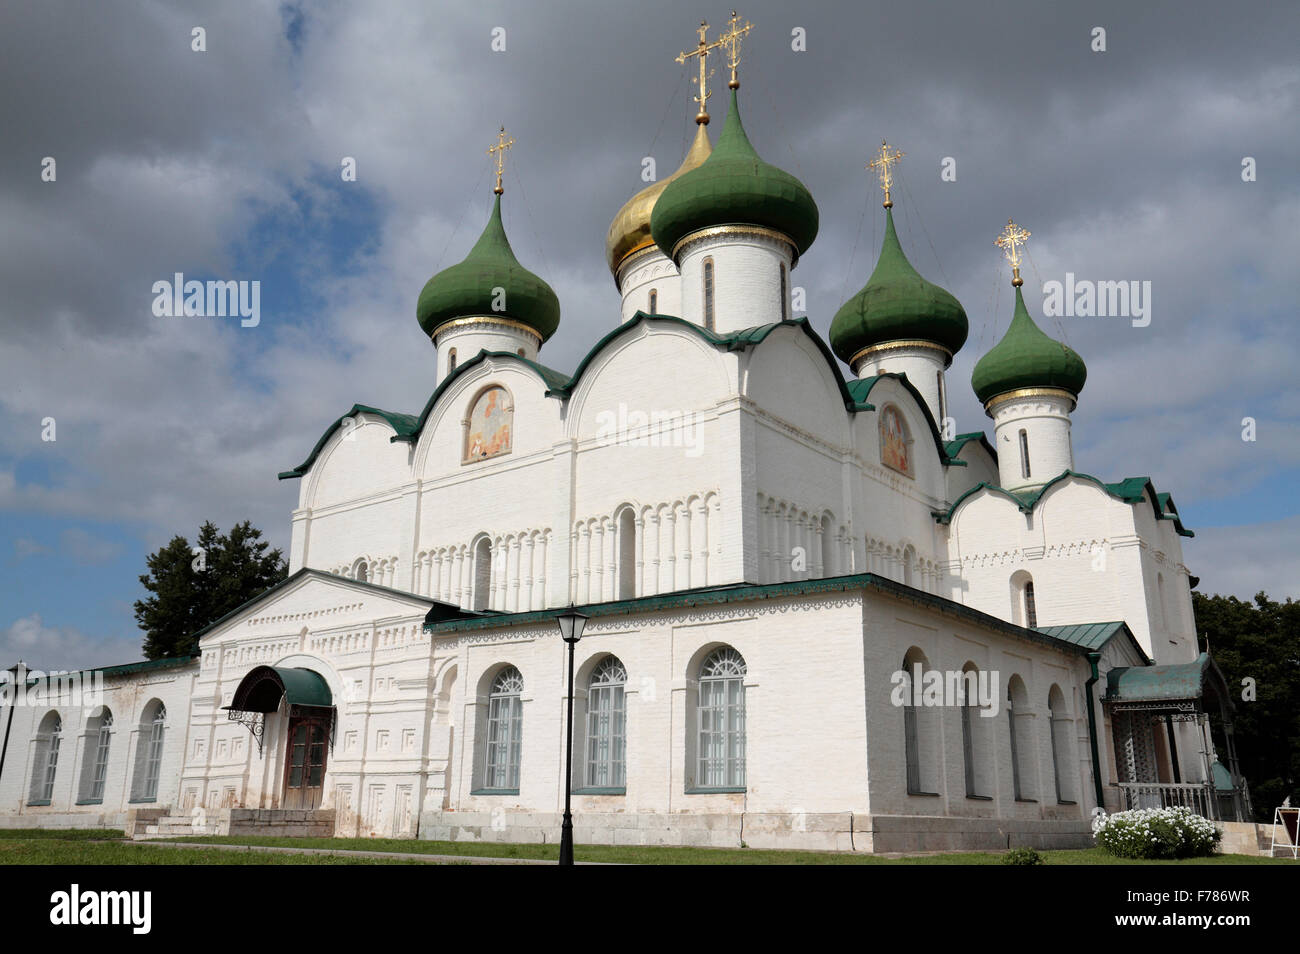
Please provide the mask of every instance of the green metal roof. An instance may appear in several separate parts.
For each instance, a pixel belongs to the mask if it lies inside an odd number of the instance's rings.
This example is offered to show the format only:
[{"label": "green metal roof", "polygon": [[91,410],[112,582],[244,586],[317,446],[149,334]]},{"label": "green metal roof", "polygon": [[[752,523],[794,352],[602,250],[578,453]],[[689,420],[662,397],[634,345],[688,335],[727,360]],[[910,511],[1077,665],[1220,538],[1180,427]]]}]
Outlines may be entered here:
[{"label": "green metal roof", "polygon": [[427,421],[439,398],[457,378],[489,358],[514,361],[520,363],[537,375],[547,387],[546,396],[550,395],[553,389],[568,381],[569,377],[562,373],[511,352],[482,350],[476,355],[467,361],[460,363],[435,389],[416,420],[416,424],[408,432],[395,434],[390,441],[413,443],[417,441]]},{"label": "green metal roof", "polygon": [[1035,490],[1025,493],[1014,493],[983,480],[962,494],[944,511],[932,511],[932,515],[941,525],[950,523],[955,511],[969,498],[983,489],[1003,496],[1014,502],[1022,512],[1031,513],[1038,502],[1049,488],[1066,479],[1077,478],[1092,482],[1114,497],[1130,504],[1140,503],[1145,499],[1150,499],[1156,519],[1170,519],[1174,521],[1176,531],[1180,536],[1193,537],[1194,532],[1185,528],[1175,513],[1162,513],[1158,495],[1149,477],[1130,477],[1114,483],[1106,483],[1090,475],[1067,470]]},{"label": "green metal roof", "polygon": [[759,345],[776,329],[785,327],[796,328],[809,337],[825,360],[848,412],[874,411],[876,407],[867,401],[867,396],[878,380],[885,377],[896,379],[913,395],[927,422],[941,462],[947,465],[966,466],[947,454],[937,426],[924,399],[903,373],[888,373],[865,379],[846,380],[828,344],[813,328],[807,317],[786,319],[725,334],[719,334],[677,316],[646,313],[638,310],[632,318],[611,330],[592,346],[571,376],[510,352],[485,350],[458,365],[435,389],[418,416],[389,412],[363,405],[354,405],[352,410],[329,426],[304,462],[294,469],[279,474],[280,479],[298,478],[306,474],[335,430],[342,425],[343,419],[359,412],[379,414],[395,429],[391,442],[416,442],[439,398],[458,377],[489,358],[518,362],[534,372],[546,386],[545,396],[567,401],[588,368],[601,351],[620,336],[629,333],[642,324],[654,322],[676,325],[689,330],[714,347],[739,352]]},{"label": "green metal roof", "polygon": [[316,672],[303,668],[288,668],[272,667],[284,686],[286,700],[291,704],[317,706],[332,706],[332,694],[326,681]]},{"label": "green metal roof", "polygon": [[997,451],[989,442],[983,431],[959,434],[951,441],[945,442],[944,446],[945,452],[949,458],[955,460],[967,443],[976,440],[980,443],[995,461],[997,461]]},{"label": "green metal roof", "polygon": [[673,324],[689,330],[711,345],[731,351],[739,352],[760,344],[776,329],[784,327],[798,328],[812,340],[827,362],[847,410],[852,413],[863,410],[874,410],[872,405],[861,402],[854,396],[826,342],[815,331],[806,317],[792,318],[739,330],[728,334],[719,334],[680,317],[664,314],[649,314],[638,310],[632,318],[613,329],[600,339],[583,358],[572,376],[563,383],[548,390],[547,395],[567,400],[596,356],[618,337],[631,331],[640,324],[654,322]]},{"label": "green metal roof", "polygon": [[[738,583],[676,591],[658,595],[579,606],[578,610],[592,618],[635,614],[684,607],[706,606],[812,594],[868,589],[912,602],[1002,633],[1075,654],[1086,654],[1086,648],[1037,630],[1025,628],[942,597],[922,591],[870,573],[774,584]],[[434,619],[432,611],[426,618],[424,629],[434,634],[472,631],[554,622],[562,608],[552,608],[544,610],[512,613],[472,614],[459,619]]]},{"label": "green metal roof", "polygon": [[928,425],[940,460],[944,465],[967,466],[966,462],[957,460],[948,454],[937,425],[924,398],[903,372],[883,372],[878,375],[855,379],[848,384],[849,392],[858,403],[865,404],[871,391],[880,380],[886,378],[898,381],[914,398]]},{"label": "green metal roof", "polygon": [[[91,668],[54,675],[55,680],[65,676],[99,673],[104,677],[124,676],[137,673],[184,667],[198,661],[201,654],[175,656],[104,667]],[[28,685],[44,681],[50,674],[46,672],[41,678],[28,676]]]},{"label": "green metal roof", "polygon": [[944,289],[924,279],[906,258],[896,234],[891,209],[887,209],[884,239],[877,264],[865,286],[840,307],[833,318],[830,329],[830,342],[835,354],[847,363],[864,348],[892,341],[915,339],[937,343],[954,355],[966,341],[969,328],[967,317],[958,300]]},{"label": "green metal roof", "polygon": [[1076,396],[1081,392],[1087,377],[1086,367],[1081,357],[1067,346],[1049,337],[1033,322],[1024,303],[1021,287],[1015,287],[1015,303],[1012,321],[1004,337],[978,361],[972,375],[972,386],[978,398],[983,404],[1000,394],[1023,388],[1047,387],[1060,388]]},{"label": "green metal roof", "polygon": [[1118,636],[1126,638],[1128,642],[1136,651],[1139,657],[1149,663],[1149,658],[1124,621],[1112,621],[1064,625],[1037,627],[1038,631],[1081,647],[1089,651],[1099,651],[1114,638]]},{"label": "green metal roof", "polygon": [[1108,671],[1105,701],[1119,703],[1148,702],[1200,699],[1204,696],[1207,680],[1213,680],[1221,684],[1224,680],[1208,653],[1202,652],[1194,662],[1137,667],[1119,667]]},{"label": "green metal roof", "polygon": [[380,416],[391,426],[398,435],[409,433],[417,426],[418,419],[412,415],[387,411],[366,405],[354,404],[351,409],[328,426],[304,462],[293,469],[279,473],[278,479],[289,479],[304,476],[316,459],[330,437],[339,427],[343,426],[343,421],[354,417],[359,413],[368,413]]},{"label": "green metal roof", "polygon": [[711,227],[732,224],[745,224],[769,228],[790,238],[796,249],[796,257],[803,254],[815,239],[819,224],[819,211],[809,191],[796,177],[760,159],[747,137],[741,121],[735,89],[731,90],[730,107],[716,145],[706,161],[672,181],[656,200],[651,217],[652,236],[665,255],[672,257],[675,245],[688,234]]},{"label": "green metal roof", "polygon": [[393,412],[358,404],[328,427],[304,462],[291,470],[279,473],[278,478],[282,480],[302,477],[309,471],[332,434],[342,425],[343,420],[359,413],[370,413],[380,415],[393,427],[394,435],[390,438],[390,442],[411,442],[416,441],[437,398],[457,376],[488,358],[508,359],[519,362],[535,372],[549,388],[568,380],[566,375],[511,352],[482,350],[474,357],[462,363],[437,386],[420,416]]},{"label": "green metal roof", "polygon": [[513,253],[501,220],[501,197],[499,193],[495,196],[491,215],[480,238],[463,261],[440,272],[429,279],[420,294],[417,305],[417,317],[422,330],[429,335],[435,334],[442,325],[457,318],[497,315],[523,323],[537,332],[544,342],[555,333],[560,321],[560,302],[548,284],[520,264]]}]

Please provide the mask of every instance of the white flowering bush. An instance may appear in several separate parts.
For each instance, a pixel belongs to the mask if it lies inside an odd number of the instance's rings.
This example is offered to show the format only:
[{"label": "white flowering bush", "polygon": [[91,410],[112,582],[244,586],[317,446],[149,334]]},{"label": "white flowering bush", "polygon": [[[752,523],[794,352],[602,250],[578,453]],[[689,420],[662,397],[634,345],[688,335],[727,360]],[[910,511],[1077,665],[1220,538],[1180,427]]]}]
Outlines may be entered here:
[{"label": "white flowering bush", "polygon": [[1221,833],[1211,821],[1184,807],[1130,810],[1109,815],[1099,811],[1094,815],[1092,829],[1096,844],[1111,854],[1121,858],[1150,859],[1188,858],[1214,854],[1221,839]]}]

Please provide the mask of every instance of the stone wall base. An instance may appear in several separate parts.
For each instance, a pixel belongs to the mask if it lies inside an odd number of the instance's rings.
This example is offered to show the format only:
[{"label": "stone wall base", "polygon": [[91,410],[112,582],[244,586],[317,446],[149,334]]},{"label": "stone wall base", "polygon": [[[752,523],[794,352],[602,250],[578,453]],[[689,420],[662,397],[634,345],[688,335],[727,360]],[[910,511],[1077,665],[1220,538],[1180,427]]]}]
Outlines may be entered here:
[{"label": "stone wall base", "polygon": [[224,808],[211,810],[194,809],[188,814],[161,814],[144,817],[137,816],[127,834],[134,839],[199,837],[206,836],[330,837],[335,835],[335,810],[301,810]]},{"label": "stone wall base", "polygon": [[[1259,824],[1252,822],[1214,822],[1223,835],[1218,851],[1226,854],[1267,855],[1272,842],[1273,828],[1272,824]],[[1286,834],[1279,825],[1278,841],[1279,845],[1285,844]]]},{"label": "stone wall base", "polygon": [[[928,816],[887,816],[851,813],[744,813],[724,814],[644,813],[583,813],[574,815],[574,839],[577,844],[660,845],[737,848],[875,852],[984,851],[1023,847],[1047,849],[1086,848],[1093,844],[1088,821],[1022,820]],[[420,839],[467,842],[554,843],[559,840],[561,813],[506,811],[497,813],[437,811],[420,814]]]},{"label": "stone wall base", "polygon": [[127,811],[117,811],[42,812],[18,814],[0,814],[0,828],[19,829],[124,829],[127,821]]}]

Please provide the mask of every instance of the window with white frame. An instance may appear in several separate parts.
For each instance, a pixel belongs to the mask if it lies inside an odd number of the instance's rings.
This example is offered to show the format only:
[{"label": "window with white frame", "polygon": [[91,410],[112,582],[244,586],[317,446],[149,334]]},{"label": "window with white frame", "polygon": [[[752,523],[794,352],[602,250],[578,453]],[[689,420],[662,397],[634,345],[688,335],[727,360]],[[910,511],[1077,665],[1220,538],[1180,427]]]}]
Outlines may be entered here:
[{"label": "window with white frame", "polygon": [[744,679],[747,671],[745,661],[737,651],[729,647],[722,647],[711,653],[704,661],[700,671],[697,715],[698,735],[698,755],[697,786],[707,788],[741,788],[745,786],[745,698]]},{"label": "window with white frame", "polygon": [[146,711],[141,721],[132,796],[132,801],[155,801],[158,791],[165,733],[166,709],[162,701],[155,701]]},{"label": "window with white frame", "polygon": [[521,745],[523,679],[518,669],[512,666],[504,669],[494,679],[489,698],[485,763],[484,788],[492,790],[515,790],[519,789]]},{"label": "window with white frame", "polygon": [[97,730],[91,741],[93,757],[89,788],[87,793],[89,801],[102,801],[104,793],[112,735],[113,719],[111,712],[105,708],[99,716]]},{"label": "window with white frame", "polygon": [[61,718],[57,712],[51,712],[45,717],[39,730],[33,772],[33,783],[30,800],[35,803],[49,803],[52,798],[60,751],[63,727]]},{"label": "window with white frame", "polygon": [[626,668],[616,657],[608,656],[598,664],[590,679],[587,701],[587,755],[584,782],[588,788],[623,788],[626,784]]}]

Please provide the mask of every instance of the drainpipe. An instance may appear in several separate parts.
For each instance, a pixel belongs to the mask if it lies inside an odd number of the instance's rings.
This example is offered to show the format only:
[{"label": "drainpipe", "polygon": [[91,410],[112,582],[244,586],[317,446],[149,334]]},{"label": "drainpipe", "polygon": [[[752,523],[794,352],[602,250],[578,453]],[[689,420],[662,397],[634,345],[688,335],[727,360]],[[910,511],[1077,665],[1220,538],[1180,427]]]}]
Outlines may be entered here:
[{"label": "drainpipe", "polygon": [[9,710],[6,722],[3,744],[0,748],[0,778],[2,776],[14,713],[19,701],[19,695],[26,689],[26,677],[28,670],[21,660],[7,671],[12,674],[12,681],[9,691]]},{"label": "drainpipe", "polygon": [[1098,744],[1098,738],[1093,687],[1099,679],[1098,664],[1102,654],[1090,651],[1087,655],[1092,675],[1086,683],[1088,721],[1095,793],[1097,806],[1104,809],[1104,796],[1101,775]]}]

